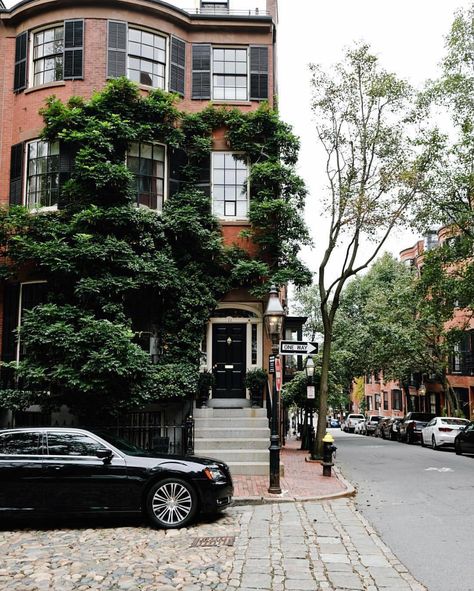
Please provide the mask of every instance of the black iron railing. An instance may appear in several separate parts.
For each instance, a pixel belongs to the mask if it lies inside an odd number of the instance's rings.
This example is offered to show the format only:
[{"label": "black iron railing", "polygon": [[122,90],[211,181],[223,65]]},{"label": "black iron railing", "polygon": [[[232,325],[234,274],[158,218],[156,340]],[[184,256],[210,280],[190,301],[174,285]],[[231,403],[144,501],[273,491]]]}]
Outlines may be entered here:
[{"label": "black iron railing", "polygon": [[193,14],[219,16],[271,16],[270,12],[266,10],[259,10],[258,8],[245,10],[235,10],[224,7],[209,7],[205,7],[197,8],[192,8],[184,9],[186,13]]},{"label": "black iron railing", "polygon": [[188,417],[181,425],[149,425],[145,426],[141,425],[137,426],[133,425],[116,425],[112,427],[101,427],[100,430],[122,438],[148,451],[153,451],[158,453],[182,455],[192,455],[194,452],[194,421],[192,417]]}]

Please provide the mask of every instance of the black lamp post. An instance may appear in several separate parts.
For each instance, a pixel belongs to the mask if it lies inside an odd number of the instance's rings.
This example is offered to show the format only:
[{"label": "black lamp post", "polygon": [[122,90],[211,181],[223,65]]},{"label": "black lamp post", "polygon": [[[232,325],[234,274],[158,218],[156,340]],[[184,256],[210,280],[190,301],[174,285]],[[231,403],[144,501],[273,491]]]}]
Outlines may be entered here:
[{"label": "black lamp post", "polygon": [[[268,492],[275,494],[281,494],[280,479],[280,440],[278,430],[278,424],[279,420],[278,413],[279,408],[277,387],[276,382],[276,373],[274,373],[272,384],[272,414],[271,421],[270,456],[270,479]],[[273,284],[270,290],[269,298],[264,315],[264,319],[266,331],[272,342],[272,354],[276,360],[279,350],[279,343],[282,333],[285,312],[280,302],[277,287]]]},{"label": "black lamp post", "polygon": [[[313,443],[315,434],[314,431],[313,417],[314,411],[314,404],[309,402],[309,398],[307,398],[307,408],[309,407],[310,418],[309,435],[307,434],[306,440],[308,444],[308,449],[313,450]],[[306,360],[305,368],[305,372],[308,379],[308,386],[312,386],[314,389],[314,381],[313,381],[315,369],[315,365],[312,357],[308,356]]]}]

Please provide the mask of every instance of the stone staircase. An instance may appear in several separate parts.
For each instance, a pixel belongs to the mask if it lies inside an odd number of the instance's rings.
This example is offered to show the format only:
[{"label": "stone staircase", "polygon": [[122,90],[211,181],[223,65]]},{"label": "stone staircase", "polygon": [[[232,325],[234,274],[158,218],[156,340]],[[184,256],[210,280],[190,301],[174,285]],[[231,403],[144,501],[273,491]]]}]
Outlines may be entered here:
[{"label": "stone staircase", "polygon": [[223,461],[229,465],[232,474],[239,475],[269,475],[269,460],[270,430],[268,426],[267,411],[261,408],[205,408],[194,410],[195,432],[195,455],[215,458]]}]

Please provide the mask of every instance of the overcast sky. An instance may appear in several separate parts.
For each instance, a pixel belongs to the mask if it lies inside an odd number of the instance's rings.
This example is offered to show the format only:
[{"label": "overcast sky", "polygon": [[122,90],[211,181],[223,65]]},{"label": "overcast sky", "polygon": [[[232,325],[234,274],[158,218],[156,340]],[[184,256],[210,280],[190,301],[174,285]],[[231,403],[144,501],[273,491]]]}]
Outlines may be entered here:
[{"label": "overcast sky", "polygon": [[[395,2],[380,0],[279,0],[279,29],[278,42],[280,111],[283,119],[292,124],[295,132],[302,140],[299,170],[306,182],[310,192],[307,202],[306,218],[311,228],[316,245],[314,250],[305,249],[303,256],[313,272],[317,270],[325,242],[323,238],[318,239],[325,225],[320,216],[318,204],[325,180],[323,173],[324,161],[317,155],[315,130],[311,120],[310,101],[310,77],[307,65],[311,62],[329,66],[342,58],[344,48],[359,40],[368,42],[384,67],[420,88],[426,79],[436,77],[439,72],[438,65],[444,54],[444,37],[448,32],[456,9],[470,6],[472,0],[399,0]],[[419,236],[406,232],[393,235],[386,248],[397,256],[399,251],[415,243]]]}]

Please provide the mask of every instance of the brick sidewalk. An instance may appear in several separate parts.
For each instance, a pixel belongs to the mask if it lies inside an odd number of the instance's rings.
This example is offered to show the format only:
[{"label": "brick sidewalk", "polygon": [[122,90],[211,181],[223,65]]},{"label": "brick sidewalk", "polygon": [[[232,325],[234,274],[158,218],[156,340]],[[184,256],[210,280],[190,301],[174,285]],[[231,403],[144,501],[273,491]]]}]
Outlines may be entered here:
[{"label": "brick sidewalk", "polygon": [[332,477],[323,477],[321,464],[305,461],[309,456],[308,452],[299,449],[302,442],[293,439],[288,439],[285,446],[281,450],[281,462],[284,466],[284,475],[281,479],[280,483],[282,491],[282,495],[273,495],[268,493],[269,480],[267,476],[255,476],[237,475],[233,476],[234,486],[234,498],[237,504],[241,501],[260,501],[297,500],[314,499],[327,496],[338,496],[344,493],[352,494],[353,490],[349,485],[337,477],[333,470]]}]

